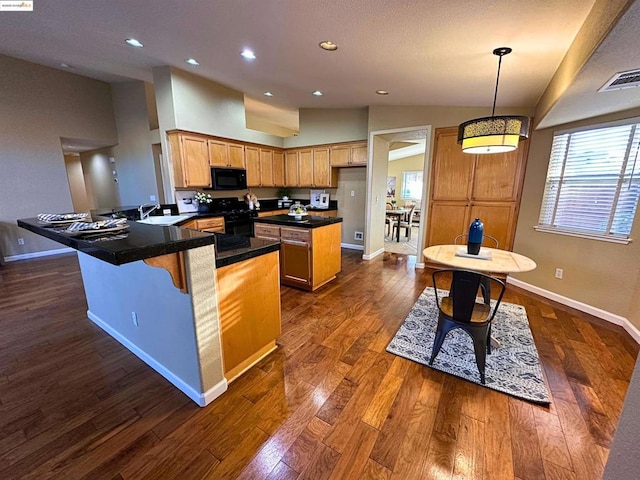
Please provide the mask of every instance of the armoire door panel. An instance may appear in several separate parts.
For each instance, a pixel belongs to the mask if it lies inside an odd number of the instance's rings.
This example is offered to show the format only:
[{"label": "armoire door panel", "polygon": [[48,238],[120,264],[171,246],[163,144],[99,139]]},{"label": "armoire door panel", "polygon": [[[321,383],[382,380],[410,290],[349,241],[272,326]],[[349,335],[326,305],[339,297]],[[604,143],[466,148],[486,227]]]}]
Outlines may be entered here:
[{"label": "armoire door panel", "polygon": [[466,232],[468,229],[469,206],[465,203],[441,202],[433,202],[430,207],[428,219],[428,232],[427,246],[446,244],[453,244],[455,238],[458,234]]},{"label": "armoire door panel", "polygon": [[460,146],[457,142],[457,127],[436,130],[432,176],[431,182],[432,199],[436,201],[449,200],[469,200],[471,192],[471,182],[475,156],[463,153]]},{"label": "armoire door panel", "polygon": [[468,223],[478,218],[483,222],[485,234],[493,236],[498,240],[500,249],[511,250],[513,241],[513,233],[515,230],[515,224],[516,203],[472,203]]},{"label": "armoire door panel", "polygon": [[519,190],[520,180],[520,176],[523,170],[520,158],[522,151],[520,148],[514,151],[505,153],[489,155],[477,155],[473,183],[472,196],[472,200],[495,201],[515,201]]}]

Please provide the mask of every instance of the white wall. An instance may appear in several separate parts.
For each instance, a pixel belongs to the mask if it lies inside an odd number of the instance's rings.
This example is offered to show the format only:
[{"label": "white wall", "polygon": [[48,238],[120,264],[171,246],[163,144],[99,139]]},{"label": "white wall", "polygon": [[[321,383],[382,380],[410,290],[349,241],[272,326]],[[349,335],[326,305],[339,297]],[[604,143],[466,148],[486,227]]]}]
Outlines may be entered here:
[{"label": "white wall", "polygon": [[[5,256],[10,256],[62,248],[61,245],[17,227],[16,220],[20,218],[32,217],[41,212],[67,212],[73,209],[63,154],[60,141],[60,137],[89,140],[98,145],[111,145],[117,143],[117,137],[109,85],[95,80],[4,56],[0,56],[0,85],[4,86],[0,99],[0,110],[2,117],[0,124],[0,191],[2,195],[0,202],[0,241]],[[17,237],[24,238],[25,244],[21,247],[17,243]]]}]

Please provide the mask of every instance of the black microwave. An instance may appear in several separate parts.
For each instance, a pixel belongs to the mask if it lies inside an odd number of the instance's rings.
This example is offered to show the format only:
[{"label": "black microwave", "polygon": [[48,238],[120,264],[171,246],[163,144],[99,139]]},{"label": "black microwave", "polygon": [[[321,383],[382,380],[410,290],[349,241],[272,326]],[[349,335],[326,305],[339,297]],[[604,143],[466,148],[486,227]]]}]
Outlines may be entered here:
[{"label": "black microwave", "polygon": [[246,169],[215,167],[211,167],[211,188],[214,190],[243,190],[247,188]]}]

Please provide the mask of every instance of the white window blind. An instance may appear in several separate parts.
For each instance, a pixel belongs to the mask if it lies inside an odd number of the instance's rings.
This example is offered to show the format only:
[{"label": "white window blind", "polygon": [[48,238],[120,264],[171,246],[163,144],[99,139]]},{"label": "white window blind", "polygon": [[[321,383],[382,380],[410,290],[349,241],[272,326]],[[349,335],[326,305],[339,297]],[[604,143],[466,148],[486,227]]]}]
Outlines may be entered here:
[{"label": "white window blind", "polygon": [[401,195],[401,199],[421,200],[423,185],[423,171],[403,171],[403,178]]},{"label": "white window blind", "polygon": [[567,133],[555,134],[553,143],[539,220],[539,227],[572,233],[615,238],[629,238],[640,194],[640,122],[624,125],[606,126]]}]

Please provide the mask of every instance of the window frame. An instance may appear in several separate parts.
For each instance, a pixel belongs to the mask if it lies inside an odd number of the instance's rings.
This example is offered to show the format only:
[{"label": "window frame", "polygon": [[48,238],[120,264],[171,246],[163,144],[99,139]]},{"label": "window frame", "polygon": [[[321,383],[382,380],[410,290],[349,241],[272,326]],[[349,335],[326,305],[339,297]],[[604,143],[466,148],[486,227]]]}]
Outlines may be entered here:
[{"label": "window frame", "polygon": [[[423,170],[402,170],[402,184],[400,194],[400,199],[407,200],[422,201],[422,195],[424,191],[424,174]],[[404,196],[406,181],[406,174],[422,174],[422,187],[420,190],[420,197],[409,197],[411,196],[406,197]]]},{"label": "window frame", "polygon": [[[633,229],[633,222],[638,215],[637,209],[640,205],[640,196],[636,202],[636,211],[628,236],[605,233],[591,233],[586,231],[574,230],[569,228],[557,227],[540,223],[540,219],[544,206],[544,200],[549,174],[549,169],[552,159],[550,151],[549,157],[549,161],[546,174],[538,219],[538,223],[533,227],[536,231],[601,241],[620,244],[628,244],[632,242],[631,234]],[[640,130],[640,116],[620,120],[595,124],[556,131],[553,132],[552,147],[556,137],[567,134],[571,135],[575,133],[592,131],[604,128],[612,128],[620,126],[636,125],[636,136]],[[614,203],[613,213],[610,214],[609,221],[613,221],[615,210],[615,206],[619,197],[621,186],[619,185],[614,196],[615,205]],[[625,174],[619,174],[618,180],[620,184]],[[554,216],[557,209],[558,198],[556,198],[556,204],[553,208],[554,212]],[[566,157],[562,164],[563,171],[566,166]],[[625,161],[632,161],[627,153]],[[628,153],[632,144],[631,145],[628,141],[627,146]],[[634,171],[639,168],[635,166]],[[635,176],[632,172],[631,177]]]}]

